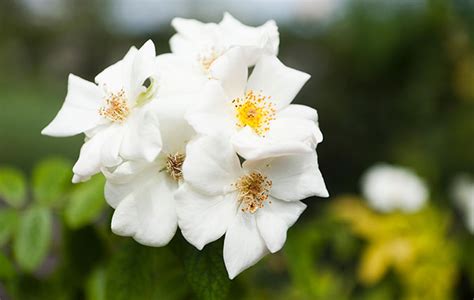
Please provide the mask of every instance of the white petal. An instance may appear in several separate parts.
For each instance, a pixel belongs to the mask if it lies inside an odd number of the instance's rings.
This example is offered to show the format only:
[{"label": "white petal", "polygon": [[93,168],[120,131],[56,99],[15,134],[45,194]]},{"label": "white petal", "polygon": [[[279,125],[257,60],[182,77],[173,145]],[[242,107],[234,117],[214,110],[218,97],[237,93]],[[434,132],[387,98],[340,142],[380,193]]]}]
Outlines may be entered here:
[{"label": "white petal", "polygon": [[140,93],[144,91],[143,84],[146,79],[154,75],[156,70],[155,46],[151,40],[148,40],[138,51],[134,58],[133,63],[131,67],[130,79],[131,87],[130,85],[131,96],[134,100]]},{"label": "white petal", "polygon": [[145,160],[151,162],[157,157],[161,150],[162,146],[162,142],[160,133],[159,122],[156,112],[145,107],[141,107],[134,110],[123,127],[123,141],[120,150],[120,154],[124,159],[133,160]]},{"label": "white petal", "polygon": [[225,265],[230,279],[234,278],[241,272],[257,263],[268,251],[265,242],[261,236],[257,227],[255,215],[238,210],[238,214],[234,219],[227,230],[224,242],[224,253],[223,253]]},{"label": "white petal", "polygon": [[213,135],[230,136],[235,130],[235,125],[232,120],[233,112],[233,108],[229,102],[221,86],[215,81],[211,81],[204,86],[202,93],[199,95],[194,108],[189,110],[185,117],[186,119],[196,132],[207,135]]},{"label": "white petal", "polygon": [[204,136],[188,143],[186,151],[186,158],[183,165],[183,174],[185,181],[200,191],[213,195],[219,195],[224,193],[230,189],[232,184],[242,175],[242,172],[239,159],[229,142],[224,139],[216,137]]},{"label": "white petal", "polygon": [[97,126],[102,121],[102,117],[99,115],[98,111],[102,102],[103,95],[101,90],[94,84],[72,74],[70,73],[68,81],[68,92],[64,104],[53,121],[48,126],[42,130],[42,134],[46,135],[59,137],[75,135],[91,129]]},{"label": "white petal", "polygon": [[191,56],[195,55],[195,51],[193,43],[191,42],[182,35],[178,33],[171,37],[170,41],[169,41],[171,52],[175,54],[182,54],[187,56]]},{"label": "white petal", "polygon": [[191,19],[178,18],[174,18],[171,22],[172,27],[180,34],[187,38],[200,38],[198,37],[202,34],[204,26],[206,25],[197,20]]},{"label": "white petal", "polygon": [[256,214],[256,219],[259,231],[267,246],[270,252],[274,253],[280,250],[283,246],[286,240],[287,232],[288,228],[294,224],[306,207],[306,205],[300,201],[288,202],[281,201],[270,197],[271,203],[267,203],[264,207],[258,210]]},{"label": "white petal", "polygon": [[310,120],[316,122],[318,122],[318,114],[316,110],[310,107],[305,105],[295,104],[291,104],[278,112],[278,117],[281,118],[286,118],[305,119]]},{"label": "white petal", "polygon": [[288,201],[295,201],[304,199],[312,196],[329,197],[322,175],[319,170],[316,152],[305,154],[276,157],[277,158],[255,161],[245,161],[244,168],[248,170],[258,170],[267,176],[272,182],[272,186],[270,191],[270,195],[281,200]]},{"label": "white petal", "polygon": [[322,139],[322,135],[317,125],[312,121],[301,119],[296,119],[278,118],[271,122],[269,130],[265,137],[257,135],[250,127],[246,127],[238,131],[232,138],[232,142],[237,152],[246,159],[261,159],[271,157],[296,154],[301,153],[308,153],[314,151],[315,147]]},{"label": "white petal", "polygon": [[228,44],[233,45],[243,46],[245,53],[246,60],[249,65],[254,65],[261,54],[278,55],[279,37],[278,29],[274,20],[270,20],[261,26],[257,27],[246,26],[237,20],[226,11],[222,20],[219,25],[223,30],[228,40]]},{"label": "white petal", "polygon": [[108,152],[105,150],[109,148],[108,141],[114,141],[113,145],[116,145],[116,140],[120,138],[119,132],[115,126],[108,126],[99,131],[82,145],[78,160],[72,169],[75,175],[73,182],[86,181],[93,175],[99,173],[101,168],[104,167],[103,159],[105,159],[108,164],[114,162],[121,163],[117,152],[112,151]]},{"label": "white petal", "polygon": [[235,47],[226,52],[214,61],[211,66],[210,71],[212,78],[218,79],[221,83],[224,89],[227,99],[234,99],[243,96],[245,93],[245,87],[247,82],[248,72],[247,64],[245,63],[241,48]]},{"label": "white petal", "polygon": [[169,154],[181,153],[185,153],[185,147],[195,134],[194,130],[184,118],[185,113],[195,99],[195,95],[192,93],[179,93],[172,96],[161,97],[153,103],[153,109],[156,113],[160,122],[160,129],[163,146],[162,152]]},{"label": "white petal", "polygon": [[226,231],[229,224],[237,214],[238,206],[235,193],[231,193],[224,195],[211,196],[200,193],[189,185],[184,183],[175,195],[179,225],[182,233],[186,240],[200,250],[207,244],[220,238]]},{"label": "white petal", "polygon": [[202,72],[201,68],[197,66],[196,61],[194,57],[178,55],[168,53],[160,55],[156,58],[156,72],[158,75],[158,91],[157,102],[161,102],[161,96],[165,96],[190,92],[195,93],[201,90],[203,86],[208,80],[208,76]]},{"label": "white petal", "polygon": [[118,124],[113,124],[107,128],[104,132],[103,143],[101,150],[101,155],[100,159],[101,167],[112,167],[116,166],[122,162],[122,158],[119,155],[121,145],[123,141],[123,135],[122,126]]},{"label": "white petal", "polygon": [[122,89],[126,90],[127,94],[129,93],[130,81],[130,77],[133,61],[138,51],[136,47],[131,47],[123,59],[108,67],[100,73],[95,77],[95,81],[100,87],[105,87],[108,92],[117,92]]},{"label": "white petal", "polygon": [[291,104],[277,113],[277,119],[282,119],[279,121],[283,121],[289,123],[294,123],[301,119],[313,121],[316,124],[309,127],[313,127],[313,132],[316,144],[323,141],[323,136],[319,128],[318,118],[318,114],[316,110],[310,107],[303,105],[295,104]]},{"label": "white petal", "polygon": [[120,202],[112,217],[111,228],[114,233],[121,236],[133,236],[137,230],[139,218],[135,203],[135,198],[131,195],[130,195]]},{"label": "white petal", "polygon": [[118,204],[134,190],[134,188],[137,184],[136,180],[142,180],[137,175],[142,173],[147,167],[150,167],[150,164],[145,162],[139,161],[126,161],[118,166],[112,170],[110,170],[107,168],[103,168],[102,171],[107,179],[104,190],[104,195],[107,202],[111,207],[116,208]]},{"label": "white petal", "polygon": [[164,173],[154,173],[158,175],[149,174],[142,184],[135,185],[135,189],[129,196],[119,203],[112,219],[112,229],[115,234],[126,236],[132,236],[138,242],[144,245],[153,246],[164,246],[171,240],[174,235],[177,228],[177,218],[173,194],[176,189],[176,183],[172,182]]},{"label": "white petal", "polygon": [[274,56],[263,55],[257,63],[248,81],[247,89],[261,92],[263,95],[270,96],[272,100],[275,104],[278,110],[283,108],[290,104],[302,87],[310,77],[309,74],[293,69],[286,66]]}]

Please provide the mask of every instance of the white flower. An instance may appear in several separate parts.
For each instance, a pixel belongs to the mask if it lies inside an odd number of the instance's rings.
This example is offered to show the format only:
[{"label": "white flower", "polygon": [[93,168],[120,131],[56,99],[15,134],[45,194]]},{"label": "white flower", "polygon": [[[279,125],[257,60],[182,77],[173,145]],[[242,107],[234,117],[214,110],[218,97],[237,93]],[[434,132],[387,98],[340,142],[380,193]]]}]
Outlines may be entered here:
[{"label": "white flower", "polygon": [[242,167],[232,147],[225,139],[206,136],[190,142],[187,147],[187,157],[182,168],[185,182],[175,196],[177,203],[178,221],[184,238],[200,250],[207,244],[218,239],[225,234],[224,249],[224,260],[230,279],[258,261],[269,251],[273,253],[281,249],[285,242],[287,229],[294,224],[307,205],[297,200],[316,195],[324,197],[328,195],[322,176],[318,168],[317,157],[315,152],[305,154],[244,162]]},{"label": "white flower", "polygon": [[243,62],[242,51],[238,48],[234,48],[226,55],[230,62],[219,68],[220,81],[209,81],[204,88],[195,106],[188,113],[186,118],[197,132],[206,135],[218,135],[225,139],[230,138],[237,152],[246,159],[258,159],[276,156],[313,152],[317,144],[322,141],[322,135],[318,126],[318,116],[316,110],[306,106],[290,104],[301,88],[310,77],[308,74],[285,66],[276,57],[264,55],[257,63],[250,77],[247,79],[248,73],[247,68]]},{"label": "white flower", "polygon": [[262,54],[277,55],[279,43],[279,36],[278,29],[274,21],[268,21],[264,25],[257,27],[252,27],[244,25],[231,16],[229,13],[225,13],[223,19],[219,24],[211,23],[204,23],[191,19],[174,18],[171,25],[176,29],[177,33],[170,40],[170,46],[173,53],[189,58],[206,73],[212,69],[215,62],[232,47],[238,46],[243,48],[245,56],[245,62],[247,66],[253,65]]},{"label": "white flower", "polygon": [[474,180],[466,175],[460,175],[455,181],[453,187],[453,196],[459,208],[465,216],[465,222],[467,227],[470,232],[474,234]]},{"label": "white flower", "polygon": [[387,164],[379,164],[370,168],[363,176],[362,183],[363,194],[368,201],[370,206],[375,209],[382,212],[391,212],[396,210],[400,210],[406,212],[415,212],[421,209],[427,200],[428,196],[428,191],[424,182],[414,173],[410,170],[405,168],[392,166]]},{"label": "white flower", "polygon": [[163,149],[157,158],[152,162],[140,161],[127,161],[115,168],[102,170],[107,179],[105,190],[105,197],[110,206],[115,209],[111,226],[114,233],[123,236],[131,236],[139,243],[150,246],[164,246],[171,240],[175,233],[177,226],[177,220],[174,197],[174,193],[182,183],[182,165],[185,159],[185,145],[195,133],[183,118],[184,112],[189,103],[183,95],[178,96],[154,103],[152,109],[156,110],[160,121],[160,129],[163,142]]},{"label": "white flower", "polygon": [[[73,169],[75,175],[73,179],[74,182],[86,180],[94,174],[99,172],[101,167],[113,167],[125,160],[144,160],[153,161],[161,150],[161,141],[158,120],[155,114],[147,109],[150,101],[155,95],[156,86],[155,65],[155,48],[152,42],[148,41],[138,50],[132,47],[122,60],[106,69],[95,78],[96,85],[71,74],[69,78],[68,91],[64,104],[53,121],[43,130],[41,134],[60,137],[86,133],[86,140],[81,149],[79,158]],[[144,83],[148,78],[152,84],[147,88]]]}]

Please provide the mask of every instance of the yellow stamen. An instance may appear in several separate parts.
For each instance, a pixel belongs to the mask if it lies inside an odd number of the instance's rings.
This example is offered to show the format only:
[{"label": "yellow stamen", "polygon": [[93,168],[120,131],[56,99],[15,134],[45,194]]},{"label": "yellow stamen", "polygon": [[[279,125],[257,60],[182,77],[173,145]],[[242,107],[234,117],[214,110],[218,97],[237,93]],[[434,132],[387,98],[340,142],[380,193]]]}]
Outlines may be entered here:
[{"label": "yellow stamen", "polygon": [[264,203],[268,198],[268,194],[272,185],[272,181],[265,176],[259,172],[253,172],[239,178],[237,182],[233,185],[239,192],[239,196],[238,200],[242,203],[242,211],[245,212],[255,213],[258,209],[264,207]]},{"label": "yellow stamen", "polygon": [[263,137],[270,128],[270,122],[275,119],[275,107],[273,103],[268,100],[271,98],[260,94],[255,94],[252,90],[246,91],[245,97],[241,98],[237,98],[232,101],[234,105],[236,112],[235,116],[237,120],[236,126],[240,128],[247,126],[253,128],[254,132]]},{"label": "yellow stamen", "polygon": [[130,112],[126,99],[124,90],[121,90],[117,93],[111,93],[109,97],[106,100],[106,106],[99,108],[99,114],[113,122],[123,122],[128,116]]},{"label": "yellow stamen", "polygon": [[185,158],[185,155],[180,153],[175,153],[177,154],[169,154],[167,157],[166,166],[166,170],[171,177],[176,181],[180,181],[183,177],[182,172],[182,166],[184,162]]}]

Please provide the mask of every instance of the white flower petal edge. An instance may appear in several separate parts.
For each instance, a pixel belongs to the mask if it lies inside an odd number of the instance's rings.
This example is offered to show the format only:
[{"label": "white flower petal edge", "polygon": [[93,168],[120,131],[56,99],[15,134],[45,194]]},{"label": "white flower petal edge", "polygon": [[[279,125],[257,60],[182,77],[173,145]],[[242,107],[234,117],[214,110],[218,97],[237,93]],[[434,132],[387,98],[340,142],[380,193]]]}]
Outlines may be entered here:
[{"label": "white flower petal edge", "polygon": [[[229,34],[225,35],[230,39],[229,44],[244,46],[246,60],[249,65],[254,65],[262,54],[274,55],[275,57],[278,53],[279,43],[279,35],[278,28],[274,20],[270,20],[258,27],[253,27],[242,24],[229,13],[225,12],[222,20],[219,24],[222,29]],[[253,48],[256,46],[257,49]]]},{"label": "white flower petal edge", "polygon": [[267,176],[272,182],[271,196],[284,201],[295,201],[314,196],[324,197],[328,197],[329,195],[321,173],[319,170],[316,151],[307,154],[283,156],[276,158],[253,161],[249,160],[243,163],[243,168],[247,170],[258,170]]},{"label": "white flower petal edge", "polygon": [[261,235],[265,242],[268,249],[273,253],[279,251],[283,246],[286,240],[287,232],[288,228],[292,226],[307,206],[302,201],[286,202],[270,198],[271,204],[258,211],[256,215],[257,226]]},{"label": "white flower petal edge", "polygon": [[177,213],[181,230],[186,239],[197,248],[201,249],[208,243],[216,240],[225,233],[224,250],[224,259],[230,278],[234,278],[239,273],[257,262],[266,253],[280,250],[286,239],[287,229],[294,224],[306,206],[298,200],[315,195],[327,196],[327,191],[317,165],[317,156],[313,154],[276,157],[271,159],[245,162],[242,169],[237,156],[230,144],[218,137],[201,136],[187,146],[187,158],[182,172],[187,183],[177,191]]},{"label": "white flower petal edge", "polygon": [[[41,133],[54,136],[65,136],[78,134],[84,132],[87,136],[86,141],[81,150],[79,158],[73,169],[74,173],[73,182],[85,181],[104,167],[111,167],[120,164],[124,159],[153,161],[160,151],[162,143],[158,128],[159,124],[157,117],[153,112],[148,111],[148,102],[155,96],[156,64],[154,43],[148,41],[139,49],[132,47],[122,60],[107,68],[95,78],[97,85],[70,74],[68,92],[65,102],[55,118]],[[144,83],[147,78],[151,78],[152,83],[150,87],[145,87]]]},{"label": "white flower petal edge", "polygon": [[255,217],[239,210],[236,217],[233,218],[227,230],[224,242],[224,249],[223,253],[225,265],[230,279],[234,279],[239,274],[246,269],[254,265],[264,256],[269,253],[264,240],[260,234]]},{"label": "white flower petal edge", "polygon": [[102,92],[98,89],[96,85],[77,76],[70,74],[68,78],[68,93],[65,99],[65,102],[53,121],[48,126],[42,130],[41,134],[57,137],[63,137],[75,135],[91,129],[97,126],[103,121],[101,116],[97,113],[103,96]]},{"label": "white flower petal edge", "polygon": [[[112,230],[115,234],[125,236],[131,236],[139,243],[150,246],[163,246],[169,243],[176,231],[177,227],[177,219],[174,199],[173,195],[176,183],[173,182],[163,174],[160,176],[153,176],[156,169],[142,175],[140,180],[135,180],[133,189],[118,205],[112,219]],[[109,189],[113,189],[113,185],[109,184]]]},{"label": "white flower petal edge", "polygon": [[243,174],[241,168],[239,159],[228,142],[220,138],[198,138],[188,143],[186,152],[187,157],[183,165],[183,175],[185,182],[197,188],[201,191],[209,195],[221,195],[229,191],[231,185],[236,179]]},{"label": "white flower petal edge", "polygon": [[213,23],[203,23],[196,20],[179,18],[172,19],[172,25],[177,32],[170,40],[170,46],[173,53],[194,58],[202,65],[204,70],[208,69],[218,57],[226,53],[226,51],[233,47],[242,47],[245,61],[245,66],[253,66],[262,54],[274,55],[278,55],[279,37],[278,29],[274,21],[269,21],[261,26],[256,27],[246,26],[238,21],[228,13],[225,13],[222,20],[219,24]]},{"label": "white flower petal edge", "polygon": [[275,56],[263,55],[258,61],[248,80],[247,86],[247,90],[261,91],[263,95],[271,96],[273,102],[278,110],[282,109],[290,104],[306,82],[310,79],[310,75],[301,71],[286,66]]},{"label": "white flower petal edge", "polygon": [[233,198],[237,197],[236,193],[229,193],[224,195],[210,196],[199,192],[186,183],[177,191],[175,197],[177,204],[178,223],[184,238],[198,249],[202,250],[205,245],[218,239],[225,234],[228,226],[228,221],[234,217],[238,208],[238,204]]}]

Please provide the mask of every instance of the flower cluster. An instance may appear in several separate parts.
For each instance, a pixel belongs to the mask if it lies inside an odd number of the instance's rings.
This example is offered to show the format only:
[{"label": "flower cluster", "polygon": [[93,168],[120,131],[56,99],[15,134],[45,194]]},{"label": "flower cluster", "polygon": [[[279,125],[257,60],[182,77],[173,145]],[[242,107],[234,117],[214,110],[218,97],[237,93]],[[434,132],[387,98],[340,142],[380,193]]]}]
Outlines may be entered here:
[{"label": "flower cluster", "polygon": [[328,197],[328,193],[319,170],[315,148],[322,140],[316,109],[291,103],[310,75],[286,66],[277,58],[279,35],[275,22],[270,21],[259,27],[248,27],[226,13],[219,24],[176,18],[171,22],[177,33],[170,39],[171,53],[156,56],[154,44],[149,40],[139,49],[132,47],[124,58],[96,76],[95,84],[70,74],[66,99],[58,115],[41,133],[52,136],[69,136],[85,133],[85,140],[74,168],[73,182],[85,181],[100,171],[106,176],[105,196],[107,203],[115,210],[112,220],[112,232],[122,236],[131,236],[139,243],[151,246],[164,246],[170,241],[179,227],[186,240],[199,249],[225,235],[223,256],[230,279],[261,259],[266,253],[279,251],[285,242],[287,229],[292,226],[306,207],[300,200],[312,196]]}]

